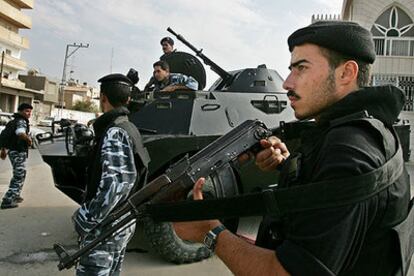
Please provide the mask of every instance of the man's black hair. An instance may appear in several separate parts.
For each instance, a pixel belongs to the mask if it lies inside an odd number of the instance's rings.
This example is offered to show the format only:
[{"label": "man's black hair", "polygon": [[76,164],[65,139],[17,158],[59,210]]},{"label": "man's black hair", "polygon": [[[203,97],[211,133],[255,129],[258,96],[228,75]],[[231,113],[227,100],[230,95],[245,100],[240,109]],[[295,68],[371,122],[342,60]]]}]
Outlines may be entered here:
[{"label": "man's black hair", "polygon": [[170,37],[165,37],[161,39],[160,43],[161,45],[165,42],[171,45],[172,47],[174,44],[174,40]]},{"label": "man's black hair", "polygon": [[155,66],[160,66],[161,68],[162,69],[166,71],[168,70],[169,72],[170,68],[167,62],[163,60],[159,60],[161,61],[158,61],[153,64],[153,68],[157,67]]},{"label": "man's black hair", "polygon": [[108,99],[109,103],[114,107],[118,107],[122,106],[126,104],[130,96],[133,85],[132,81],[123,74],[110,74],[98,80],[101,84],[101,93],[105,95]]},{"label": "man's black hair", "polygon": [[340,53],[333,50],[322,47],[319,47],[322,54],[328,61],[329,67],[330,65],[331,70],[335,70],[338,66],[344,63],[349,60],[355,61],[358,65],[357,85],[361,88],[369,85],[371,76],[371,71],[372,65],[367,62],[363,61],[360,59],[355,59]]},{"label": "man's black hair", "polygon": [[22,111],[26,109],[30,109],[33,110],[33,106],[31,104],[27,103],[23,103],[18,106],[18,111]]}]

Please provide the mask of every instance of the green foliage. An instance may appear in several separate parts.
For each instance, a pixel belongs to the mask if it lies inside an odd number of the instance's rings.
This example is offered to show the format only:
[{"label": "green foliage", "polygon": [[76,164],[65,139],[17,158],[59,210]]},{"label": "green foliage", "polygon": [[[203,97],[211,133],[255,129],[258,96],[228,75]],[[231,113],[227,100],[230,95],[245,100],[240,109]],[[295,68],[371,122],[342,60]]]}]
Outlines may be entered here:
[{"label": "green foliage", "polygon": [[97,107],[95,103],[94,103],[89,100],[83,101],[77,100],[79,101],[76,101],[72,108],[74,110],[86,112],[90,112],[95,113],[99,112],[99,108]]}]

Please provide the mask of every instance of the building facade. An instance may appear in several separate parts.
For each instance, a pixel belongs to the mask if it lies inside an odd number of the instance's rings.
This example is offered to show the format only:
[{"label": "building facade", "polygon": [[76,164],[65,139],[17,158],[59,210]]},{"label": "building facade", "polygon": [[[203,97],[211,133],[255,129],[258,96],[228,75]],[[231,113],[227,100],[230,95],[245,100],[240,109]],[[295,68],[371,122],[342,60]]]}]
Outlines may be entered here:
[{"label": "building facade", "polygon": [[401,0],[397,1],[389,0],[345,0],[343,4],[342,13],[342,19],[357,22],[371,31],[374,39],[377,57],[376,61],[373,66],[373,75],[372,79],[373,85],[393,84],[403,89],[406,94],[406,104],[403,109],[410,112],[414,111],[414,0]]},{"label": "building facade", "polygon": [[87,83],[83,83],[81,84],[77,81],[71,79],[67,82],[65,86],[63,86],[63,92],[59,97],[59,104],[62,96],[63,98],[63,107],[66,109],[72,109],[74,105],[75,105],[77,101],[86,101],[91,100],[93,88],[87,85]]},{"label": "building facade", "polygon": [[19,34],[19,29],[30,29],[32,26],[31,18],[23,13],[22,10],[33,8],[33,0],[0,0],[0,109],[7,112],[12,112],[16,110],[18,105],[24,102],[33,103],[36,94],[41,92],[26,88],[24,83],[18,79],[19,72],[26,70],[26,62],[21,59],[21,52],[29,48],[29,40]]},{"label": "building facade", "polygon": [[37,93],[34,97],[34,101],[35,109],[33,113],[33,117],[34,121],[38,121],[38,120],[51,115],[53,110],[58,103],[58,99],[59,83],[57,80],[52,80],[45,76],[39,74],[34,70],[29,70],[27,75],[20,74],[18,79],[25,83],[25,87],[29,89],[36,90],[42,93]]},{"label": "building facade", "polygon": [[377,57],[373,66],[372,85],[381,85],[392,84],[401,88],[405,92],[406,100],[403,117],[411,119],[410,115],[414,114],[414,8],[414,0],[344,0],[341,13],[340,15],[318,15],[312,17],[312,21],[327,20],[344,20],[357,22],[364,27],[371,31],[374,40]]}]

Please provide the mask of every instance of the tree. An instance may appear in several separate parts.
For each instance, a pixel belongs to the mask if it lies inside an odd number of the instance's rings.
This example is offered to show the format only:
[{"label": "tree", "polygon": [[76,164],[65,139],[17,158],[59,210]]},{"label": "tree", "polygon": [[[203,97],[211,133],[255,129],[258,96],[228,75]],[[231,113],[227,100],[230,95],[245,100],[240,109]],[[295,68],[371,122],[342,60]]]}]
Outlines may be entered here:
[{"label": "tree", "polygon": [[99,110],[95,103],[92,102],[88,99],[84,101],[77,100],[79,101],[76,101],[72,108],[74,110],[86,112],[96,113],[100,111]]}]

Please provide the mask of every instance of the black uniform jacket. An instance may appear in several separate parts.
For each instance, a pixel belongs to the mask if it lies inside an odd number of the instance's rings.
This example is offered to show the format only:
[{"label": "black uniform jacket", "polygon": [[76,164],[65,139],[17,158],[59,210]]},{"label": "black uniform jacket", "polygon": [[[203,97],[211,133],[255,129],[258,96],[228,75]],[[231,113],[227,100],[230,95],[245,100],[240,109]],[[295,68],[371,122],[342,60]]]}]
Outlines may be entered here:
[{"label": "black uniform jacket", "polygon": [[[276,255],[287,271],[294,275],[318,275],[324,271],[329,275],[393,275],[400,265],[398,244],[391,228],[401,222],[407,215],[410,193],[409,183],[407,179],[399,183],[395,183],[369,199],[359,203],[338,207],[302,212],[285,218],[272,226],[273,233],[281,241],[276,248]],[[386,152],[396,152],[395,143],[388,143],[392,149],[385,149],[383,138],[378,132],[361,125],[347,124],[330,129],[330,121],[365,110],[372,116],[382,122],[389,129],[396,120],[404,104],[404,97],[402,91],[392,86],[366,88],[353,92],[323,112],[315,128],[302,133],[302,143],[299,150],[301,156],[297,174],[293,178],[282,171],[284,178],[280,186],[287,187],[321,181],[340,179],[363,174],[382,166],[387,160]],[[391,142],[395,139],[390,132],[385,134]]]}]

